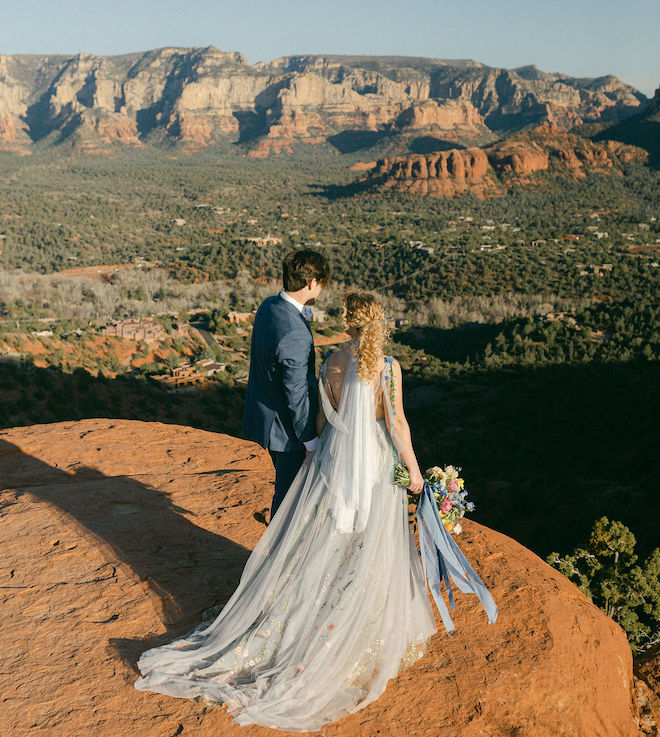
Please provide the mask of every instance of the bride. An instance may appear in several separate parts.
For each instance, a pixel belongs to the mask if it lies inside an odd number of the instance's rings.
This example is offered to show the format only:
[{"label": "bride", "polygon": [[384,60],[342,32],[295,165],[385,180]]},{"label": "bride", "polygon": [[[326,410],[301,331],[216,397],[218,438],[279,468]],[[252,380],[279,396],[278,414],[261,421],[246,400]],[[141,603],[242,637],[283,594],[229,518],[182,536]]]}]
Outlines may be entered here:
[{"label": "bride", "polygon": [[351,344],[330,354],[320,370],[319,448],[298,473],[271,522],[249,558],[236,591],[214,621],[202,623],[180,639],[144,652],[137,663],[141,674],[134,687],[182,698],[201,698],[209,704],[224,704],[238,725],[256,724],[287,731],[312,731],[366,706],[382,694],[389,679],[424,655],[426,643],[436,629],[420,558],[408,526],[406,490],[393,482],[393,468],[400,459],[410,471],[412,491],[421,492],[423,483],[403,409],[401,370],[397,361],[382,354],[387,331],[382,305],[371,294],[354,292],[345,296],[344,317]]}]

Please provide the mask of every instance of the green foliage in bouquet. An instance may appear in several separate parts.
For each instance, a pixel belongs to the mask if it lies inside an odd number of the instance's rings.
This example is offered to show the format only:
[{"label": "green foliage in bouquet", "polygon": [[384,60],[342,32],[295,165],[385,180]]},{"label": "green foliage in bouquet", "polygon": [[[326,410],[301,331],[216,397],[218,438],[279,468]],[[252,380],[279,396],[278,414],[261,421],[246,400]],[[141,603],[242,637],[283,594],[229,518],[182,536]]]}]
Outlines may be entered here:
[{"label": "green foliage in bouquet", "polygon": [[637,564],[638,556],[634,554],[636,540],[629,528],[619,521],[609,521],[607,517],[602,517],[595,522],[586,548],[578,548],[571,554],[563,556],[555,552],[546,557],[547,562],[573,581],[583,593],[626,631],[633,652],[639,653],[660,642],[660,548],[654,549],[642,566]]},{"label": "green foliage in bouquet", "polygon": [[[459,475],[460,469],[448,464],[445,468],[434,466],[426,470],[423,476],[424,481],[429,487],[438,509],[438,516],[449,533],[456,535],[462,532],[461,520],[466,511],[474,511],[475,505],[471,502],[466,501],[467,491],[463,480]],[[402,463],[397,463],[394,468],[393,480],[396,485],[406,487],[410,485],[410,472]],[[409,504],[416,507],[419,502],[420,496],[407,489]],[[410,521],[416,530],[416,512],[410,509],[409,514]]]}]

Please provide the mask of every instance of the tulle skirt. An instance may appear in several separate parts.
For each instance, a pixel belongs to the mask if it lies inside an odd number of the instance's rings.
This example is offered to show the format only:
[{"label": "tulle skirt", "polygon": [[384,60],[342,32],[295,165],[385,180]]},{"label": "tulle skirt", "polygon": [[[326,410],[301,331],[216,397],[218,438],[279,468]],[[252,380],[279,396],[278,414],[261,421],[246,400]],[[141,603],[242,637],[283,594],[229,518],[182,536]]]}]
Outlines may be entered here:
[{"label": "tulle skirt", "polygon": [[224,703],[238,725],[256,724],[288,731],[313,731],[369,704],[381,695],[390,679],[423,655],[427,639],[435,632],[435,623],[416,546],[408,526],[406,490],[393,484],[393,458],[391,441],[383,422],[377,422],[377,464],[382,470],[371,494],[368,522],[361,532],[339,532],[327,487],[328,473],[321,473],[321,453],[298,473],[276,515],[250,556],[235,593],[214,621],[203,623],[173,642],[144,652],[137,663],[141,675],[134,687],[182,698],[202,698],[205,702]]}]

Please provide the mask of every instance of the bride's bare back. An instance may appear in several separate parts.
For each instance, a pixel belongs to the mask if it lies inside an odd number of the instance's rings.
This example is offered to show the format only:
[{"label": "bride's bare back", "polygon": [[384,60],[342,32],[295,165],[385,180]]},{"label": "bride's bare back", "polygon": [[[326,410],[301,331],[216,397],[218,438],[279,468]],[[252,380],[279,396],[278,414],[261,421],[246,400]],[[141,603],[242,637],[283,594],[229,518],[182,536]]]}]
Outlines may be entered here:
[{"label": "bride's bare back", "polygon": [[[384,355],[374,373],[371,384],[374,393],[375,411],[375,419],[384,419],[388,429],[396,444],[402,460],[411,473],[411,484],[409,488],[417,494],[421,491],[423,481],[412,445],[410,430],[403,408],[402,373],[398,360],[393,359],[391,365],[392,374],[386,378],[389,396],[385,396],[380,379],[386,364]],[[352,344],[348,345],[331,353],[326,362],[325,369],[325,384],[330,402],[336,411],[339,407],[347,367],[353,351]],[[319,415],[317,419],[317,432],[320,433],[326,421],[320,401]],[[385,402],[392,403],[392,416]]]},{"label": "bride's bare back", "polygon": [[[329,390],[328,395],[331,403],[334,409],[338,409],[344,382],[345,373],[350,358],[352,354],[352,346],[349,344],[343,348],[335,351],[328,357],[326,365],[326,377],[327,381],[326,385]],[[385,417],[385,410],[383,404],[383,393],[380,384],[380,376],[385,365],[385,361],[383,357],[372,381],[372,387],[374,391],[376,418],[381,419]]]}]

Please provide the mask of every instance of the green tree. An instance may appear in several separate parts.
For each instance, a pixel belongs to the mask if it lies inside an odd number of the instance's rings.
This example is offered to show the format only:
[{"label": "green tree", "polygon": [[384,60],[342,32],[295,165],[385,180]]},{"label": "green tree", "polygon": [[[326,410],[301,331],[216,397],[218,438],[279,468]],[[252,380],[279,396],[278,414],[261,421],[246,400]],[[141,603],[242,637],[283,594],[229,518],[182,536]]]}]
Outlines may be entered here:
[{"label": "green tree", "polygon": [[177,368],[180,364],[180,359],[178,355],[171,353],[165,358],[166,365],[171,369]]},{"label": "green tree", "polygon": [[595,521],[587,548],[578,548],[571,554],[563,556],[553,551],[545,560],[577,585],[583,593],[626,631],[633,651],[640,652],[660,642],[660,548],[654,549],[643,565],[637,565],[638,556],[634,554],[636,539],[631,530],[619,521],[609,521],[606,516]]}]

